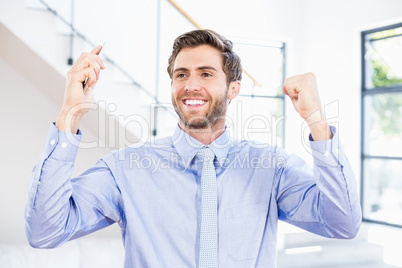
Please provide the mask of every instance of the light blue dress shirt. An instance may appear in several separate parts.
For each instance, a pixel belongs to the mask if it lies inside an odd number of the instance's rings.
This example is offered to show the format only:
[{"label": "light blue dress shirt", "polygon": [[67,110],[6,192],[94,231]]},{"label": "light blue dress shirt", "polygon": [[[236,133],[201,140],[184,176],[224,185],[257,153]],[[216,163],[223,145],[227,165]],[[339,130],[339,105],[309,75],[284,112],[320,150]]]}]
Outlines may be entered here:
[{"label": "light blue dress shirt", "polygon": [[[171,268],[196,267],[198,262],[201,197],[200,182],[202,163],[194,156],[204,145],[185,133],[178,127],[172,137],[160,139],[153,143],[138,145],[112,152],[101,158],[96,165],[76,178],[71,178],[81,133],[75,135],[61,132],[52,124],[44,151],[32,174],[32,181],[26,211],[26,231],[31,246],[42,248],[51,248],[108,226],[117,222],[121,228],[125,252],[125,268],[149,267],[153,268],[166,267]],[[357,234],[361,221],[361,211],[357,196],[356,181],[348,161],[340,147],[336,130],[331,127],[334,136],[332,140],[320,141],[310,141],[314,163],[313,169],[297,156],[288,154],[281,148],[263,145],[247,141],[232,141],[226,131],[209,146],[214,151],[218,190],[219,267],[226,268],[276,267],[277,223],[279,219],[320,235],[338,238],[352,238]]]}]

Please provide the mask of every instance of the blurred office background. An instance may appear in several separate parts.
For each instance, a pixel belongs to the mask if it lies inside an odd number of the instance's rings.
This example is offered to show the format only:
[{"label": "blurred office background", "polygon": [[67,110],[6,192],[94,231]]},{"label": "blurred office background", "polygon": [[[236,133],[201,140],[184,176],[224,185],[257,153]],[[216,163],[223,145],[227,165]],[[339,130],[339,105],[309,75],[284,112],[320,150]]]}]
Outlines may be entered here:
[{"label": "blurred office background", "polygon": [[84,51],[89,51],[96,45],[106,43],[102,53],[107,69],[102,72],[95,94],[97,102],[80,127],[85,135],[76,162],[76,176],[92,165],[104,154],[136,142],[152,142],[155,138],[171,135],[177,120],[170,103],[170,80],[165,69],[174,38],[187,31],[199,28],[212,29],[232,40],[245,69],[241,95],[230,107],[228,127],[236,139],[254,139],[280,146],[303,157],[312,165],[307,140],[308,128],[295,112],[290,101],[283,96],[281,86],[285,77],[306,72],[316,73],[321,98],[329,122],[338,128],[342,144],[354,169],[359,188],[364,221],[358,236],[352,240],[329,240],[281,223],[278,238],[278,267],[402,267],[402,0],[262,0],[186,1],[182,0],[110,1],[0,0],[0,103],[1,141],[0,162],[2,174],[0,180],[0,268],[23,267],[122,267],[123,255],[119,229],[116,225],[53,250],[31,250],[26,240],[24,228],[24,208],[27,198],[31,171],[43,148],[49,126],[56,118],[62,104],[65,78],[71,63]]}]

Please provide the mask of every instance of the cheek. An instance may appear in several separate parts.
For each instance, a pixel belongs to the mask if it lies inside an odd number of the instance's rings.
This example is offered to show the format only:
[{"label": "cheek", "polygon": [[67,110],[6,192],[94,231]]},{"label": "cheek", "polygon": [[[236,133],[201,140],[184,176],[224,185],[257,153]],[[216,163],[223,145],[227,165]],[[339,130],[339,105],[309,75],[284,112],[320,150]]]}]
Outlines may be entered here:
[{"label": "cheek", "polygon": [[220,87],[217,87],[215,91],[214,92],[210,92],[214,98],[218,99],[222,101],[224,99],[226,100],[228,97],[228,91],[226,85],[220,85]]},{"label": "cheek", "polygon": [[172,82],[171,86],[171,90],[172,94],[176,94],[175,95],[179,94],[181,90],[184,90],[184,86],[183,83],[176,82]]},{"label": "cheek", "polygon": [[177,97],[179,91],[178,87],[172,84],[171,89],[171,96],[173,97]]}]

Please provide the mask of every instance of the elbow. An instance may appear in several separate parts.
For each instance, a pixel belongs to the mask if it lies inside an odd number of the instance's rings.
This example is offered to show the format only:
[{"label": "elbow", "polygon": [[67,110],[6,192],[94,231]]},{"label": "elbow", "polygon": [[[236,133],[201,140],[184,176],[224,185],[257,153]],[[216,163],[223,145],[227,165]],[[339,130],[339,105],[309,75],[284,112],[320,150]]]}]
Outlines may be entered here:
[{"label": "elbow", "polygon": [[33,248],[42,249],[49,248],[49,245],[46,244],[44,240],[41,239],[37,236],[35,236],[35,233],[31,232],[30,233],[27,229],[26,234],[29,245]]},{"label": "elbow", "polygon": [[334,219],[332,227],[333,233],[332,237],[342,239],[353,239],[358,235],[362,222],[362,216],[361,211],[362,210],[359,209],[355,210],[350,213],[345,213],[341,215],[339,215],[335,218]]},{"label": "elbow", "polygon": [[361,226],[362,221],[360,218],[354,225],[351,229],[348,236],[347,235],[346,239],[351,239],[355,238],[358,234]]},{"label": "elbow", "polygon": [[47,249],[56,248],[59,244],[49,240],[43,239],[38,238],[40,237],[36,237],[33,235],[27,234],[27,237],[29,245],[33,248],[40,249]]},{"label": "elbow", "polygon": [[33,248],[41,249],[52,248],[45,240],[40,238],[35,231],[33,231],[28,227],[30,226],[26,226],[26,235],[29,245]]},{"label": "elbow", "polygon": [[342,228],[338,228],[338,232],[334,236],[334,238],[345,239],[353,239],[358,235],[361,225],[361,218],[360,220],[354,221],[351,223],[343,225],[346,226]]},{"label": "elbow", "polygon": [[37,226],[40,228],[35,228],[28,222],[26,222],[25,231],[26,231],[26,235],[28,242],[31,247],[39,249],[43,249],[56,248],[57,246],[61,244],[57,238],[48,234],[45,234],[42,230],[44,229]]},{"label": "elbow", "polygon": [[355,213],[351,220],[351,225],[350,223],[349,231],[346,236],[345,239],[351,239],[355,238],[358,234],[362,223],[362,218],[361,211],[358,212],[360,213]]},{"label": "elbow", "polygon": [[354,227],[349,229],[348,232],[344,233],[343,237],[340,238],[347,239],[354,239],[358,234],[360,229],[360,225],[358,226],[354,226]]},{"label": "elbow", "polygon": [[28,236],[28,241],[29,245],[33,248],[40,249],[45,249],[50,247],[45,246],[41,241],[33,239],[29,237]]}]

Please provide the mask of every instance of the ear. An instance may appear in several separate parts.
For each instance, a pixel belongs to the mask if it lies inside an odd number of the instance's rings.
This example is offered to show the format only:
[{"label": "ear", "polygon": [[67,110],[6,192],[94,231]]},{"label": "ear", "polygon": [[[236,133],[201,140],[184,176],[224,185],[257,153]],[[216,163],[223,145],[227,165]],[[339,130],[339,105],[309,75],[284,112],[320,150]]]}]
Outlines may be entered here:
[{"label": "ear", "polygon": [[241,82],[239,81],[232,81],[234,82],[230,82],[229,86],[228,93],[227,97],[230,102],[232,100],[239,94],[241,86]]}]

